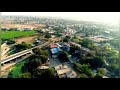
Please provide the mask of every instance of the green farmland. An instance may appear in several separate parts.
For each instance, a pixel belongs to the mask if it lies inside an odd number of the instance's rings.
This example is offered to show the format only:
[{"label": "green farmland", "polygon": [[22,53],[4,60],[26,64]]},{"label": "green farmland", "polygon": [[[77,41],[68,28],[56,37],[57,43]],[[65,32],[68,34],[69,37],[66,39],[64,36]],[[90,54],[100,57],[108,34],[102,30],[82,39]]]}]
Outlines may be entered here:
[{"label": "green farmland", "polygon": [[9,39],[19,37],[25,36],[34,35],[35,33],[35,31],[5,31],[7,32],[2,32],[1,38],[5,39]]}]

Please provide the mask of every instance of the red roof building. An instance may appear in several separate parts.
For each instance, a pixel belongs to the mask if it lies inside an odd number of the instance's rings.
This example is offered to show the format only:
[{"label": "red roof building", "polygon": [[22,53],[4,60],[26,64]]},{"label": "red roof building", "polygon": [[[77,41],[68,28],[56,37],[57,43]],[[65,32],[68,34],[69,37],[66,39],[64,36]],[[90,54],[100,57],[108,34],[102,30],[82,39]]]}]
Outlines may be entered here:
[{"label": "red roof building", "polygon": [[50,48],[53,49],[51,48],[56,48],[59,47],[55,44],[50,44]]}]

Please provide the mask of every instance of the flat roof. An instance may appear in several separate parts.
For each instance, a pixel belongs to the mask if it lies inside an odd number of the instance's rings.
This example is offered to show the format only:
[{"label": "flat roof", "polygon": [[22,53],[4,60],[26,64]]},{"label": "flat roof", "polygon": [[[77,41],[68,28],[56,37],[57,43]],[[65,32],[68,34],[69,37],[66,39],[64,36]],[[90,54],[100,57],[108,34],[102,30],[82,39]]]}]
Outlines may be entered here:
[{"label": "flat roof", "polygon": [[69,68],[65,68],[67,69],[63,69],[57,70],[58,75],[60,75],[68,72],[71,71]]},{"label": "flat roof", "polygon": [[37,68],[41,69],[48,69],[50,67],[48,66],[41,66]]},{"label": "flat roof", "polygon": [[53,54],[56,53],[60,52],[59,51],[59,49],[57,48],[52,48],[51,51]]}]

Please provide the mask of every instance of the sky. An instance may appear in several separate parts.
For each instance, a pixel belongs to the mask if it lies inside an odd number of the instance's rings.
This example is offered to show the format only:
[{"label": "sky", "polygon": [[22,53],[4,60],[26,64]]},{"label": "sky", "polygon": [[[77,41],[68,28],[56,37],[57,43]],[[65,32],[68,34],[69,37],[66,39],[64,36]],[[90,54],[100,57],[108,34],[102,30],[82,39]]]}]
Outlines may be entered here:
[{"label": "sky", "polygon": [[88,21],[103,22],[109,24],[118,25],[119,24],[120,16],[120,12],[1,12],[1,15],[12,15],[10,16],[15,15],[30,16],[46,16],[59,17],[77,20],[80,21],[78,20]]}]

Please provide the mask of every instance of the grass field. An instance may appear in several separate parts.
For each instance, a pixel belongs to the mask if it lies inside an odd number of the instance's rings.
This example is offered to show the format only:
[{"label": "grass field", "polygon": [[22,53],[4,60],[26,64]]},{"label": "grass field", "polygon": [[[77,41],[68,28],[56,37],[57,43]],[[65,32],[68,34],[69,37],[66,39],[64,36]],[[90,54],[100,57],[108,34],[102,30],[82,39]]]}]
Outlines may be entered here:
[{"label": "grass field", "polygon": [[9,39],[23,36],[27,36],[35,34],[35,31],[5,31],[7,32],[2,32],[2,36],[0,36],[4,39]]},{"label": "grass field", "polygon": [[12,78],[17,78],[15,77],[22,73],[21,69],[24,64],[27,60],[25,60],[13,66],[11,72],[9,73],[9,77]]}]

